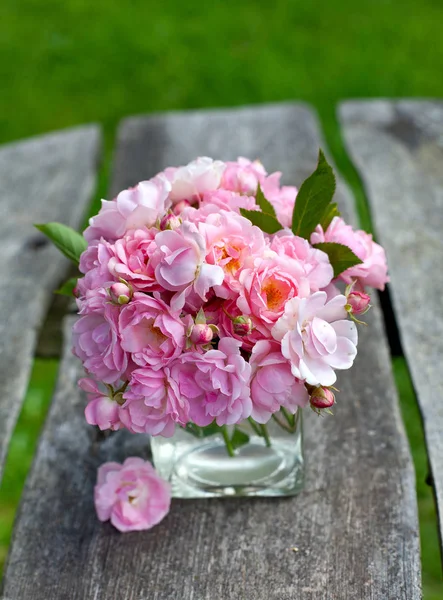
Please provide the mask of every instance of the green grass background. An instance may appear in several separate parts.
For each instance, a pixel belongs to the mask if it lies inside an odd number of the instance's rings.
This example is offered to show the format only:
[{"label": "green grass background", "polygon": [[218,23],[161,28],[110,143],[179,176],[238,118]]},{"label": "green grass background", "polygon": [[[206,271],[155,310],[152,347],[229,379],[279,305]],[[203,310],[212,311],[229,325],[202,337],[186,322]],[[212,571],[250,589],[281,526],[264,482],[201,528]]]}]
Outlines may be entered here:
[{"label": "green grass background", "polygon": [[[163,110],[237,105],[292,99],[308,101],[317,109],[337,165],[354,189],[363,226],[370,227],[370,218],[358,178],[345,153],[335,115],[337,103],[347,97],[441,97],[443,93],[443,38],[441,31],[443,8],[442,0],[316,0],[277,0],[273,2],[220,0],[202,2],[130,0],[0,0],[0,142],[5,142],[69,126],[94,121],[102,124],[105,134],[105,161],[99,187],[104,193],[117,123],[125,115]],[[14,437],[0,494],[0,562],[5,558],[13,516],[55,380],[57,362],[37,358],[22,415]],[[420,513],[425,600],[443,599],[443,592],[434,505],[430,488],[424,482],[427,472],[427,461],[416,403],[404,360],[395,358],[394,368],[417,472],[417,485]]]}]

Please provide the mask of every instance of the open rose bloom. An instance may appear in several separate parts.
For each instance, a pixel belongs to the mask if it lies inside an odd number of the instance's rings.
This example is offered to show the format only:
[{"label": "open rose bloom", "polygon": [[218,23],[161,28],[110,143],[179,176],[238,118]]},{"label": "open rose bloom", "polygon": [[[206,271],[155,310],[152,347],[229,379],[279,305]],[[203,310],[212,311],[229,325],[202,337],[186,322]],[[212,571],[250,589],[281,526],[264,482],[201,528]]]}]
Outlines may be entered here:
[{"label": "open rose bloom", "polygon": [[[335,185],[332,171],[321,153],[322,168],[330,171],[331,192],[319,209],[318,221],[309,223],[305,219],[309,179],[298,189],[280,184],[281,173],[268,174],[261,162],[242,158],[228,163],[202,156],[186,166],[170,167],[105,202],[84,233],[88,245],[80,259],[81,276],[75,290],[80,317],[74,328],[74,353],[82,360],[88,377],[81,382],[90,399],[85,412],[87,421],[103,429],[121,429],[169,438],[181,429],[206,436],[201,431],[209,427],[226,443],[227,453],[234,457],[246,434],[245,423],[269,445],[267,425],[270,421],[290,430],[301,408],[310,405],[317,412],[328,410],[335,401],[333,387],[339,371],[351,368],[357,352],[357,318],[369,307],[368,285],[382,290],[388,280],[385,253],[369,234],[347,225],[330,202]],[[101,478],[119,503],[105,501],[100,490],[101,515],[109,515],[126,528],[134,514],[137,528],[153,521],[147,510],[140,515],[119,487],[118,477],[112,470]],[[138,470],[131,470],[131,483]]]}]

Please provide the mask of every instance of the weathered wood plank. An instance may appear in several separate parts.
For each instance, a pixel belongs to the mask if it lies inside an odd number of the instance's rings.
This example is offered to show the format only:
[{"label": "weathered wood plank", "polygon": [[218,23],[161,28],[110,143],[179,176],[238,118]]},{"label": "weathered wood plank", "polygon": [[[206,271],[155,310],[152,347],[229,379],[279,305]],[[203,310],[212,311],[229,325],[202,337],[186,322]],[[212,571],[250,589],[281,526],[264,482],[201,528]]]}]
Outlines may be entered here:
[{"label": "weathered wood plank", "polygon": [[343,103],[340,112],[346,143],[360,173],[371,205],[376,233],[387,251],[390,268],[391,283],[390,288],[403,347],[412,377],[423,419],[429,459],[440,518],[440,534],[443,541],[443,372],[441,365],[443,358],[443,278],[441,273],[443,257],[443,102],[407,101],[369,101]]},{"label": "weathered wood plank", "polygon": [[34,138],[23,142],[10,144],[0,148],[0,210],[2,217],[0,224],[0,237],[2,241],[2,260],[0,266],[0,299],[3,315],[0,326],[0,379],[2,392],[0,396],[0,479],[9,440],[22,404],[28,381],[39,328],[43,320],[55,286],[59,283],[67,267],[67,262],[32,225],[36,223],[58,220],[75,227],[80,225],[93,190],[100,134],[96,126],[87,126]]},{"label": "weathered wood plank", "polygon": [[[102,442],[95,439],[95,431],[84,423],[82,412],[86,402],[73,383],[82,371],[69,352],[69,338],[56,394],[20,510],[4,582],[4,600],[84,600],[163,600],[180,598],[198,600],[280,600],[299,599],[417,600],[420,596],[418,532],[414,474],[395,393],[380,312],[377,306],[369,317],[370,327],[362,329],[360,353],[355,368],[340,380],[341,393],[336,418],[321,419],[308,414],[306,433],[306,449],[308,461],[306,490],[297,497],[285,499],[174,500],[169,516],[153,531],[123,535],[95,520],[92,495],[96,469],[103,460],[121,460],[146,442],[121,431]],[[168,164],[180,164],[200,153],[232,158],[238,154],[261,157],[268,167],[286,170],[286,180],[298,183],[314,168],[320,139],[316,120],[306,107],[288,104],[236,110],[177,114],[127,121],[121,129],[113,190],[148,176]],[[349,193],[340,185],[340,201],[350,206]]]}]

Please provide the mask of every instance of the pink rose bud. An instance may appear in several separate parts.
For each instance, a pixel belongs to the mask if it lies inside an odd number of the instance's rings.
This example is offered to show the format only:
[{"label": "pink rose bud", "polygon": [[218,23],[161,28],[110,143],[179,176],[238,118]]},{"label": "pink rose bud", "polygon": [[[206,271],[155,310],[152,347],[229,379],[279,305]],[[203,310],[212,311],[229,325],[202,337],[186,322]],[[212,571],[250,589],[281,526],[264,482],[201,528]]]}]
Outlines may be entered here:
[{"label": "pink rose bud", "polygon": [[195,344],[206,344],[212,341],[214,333],[210,326],[206,324],[195,324],[191,332],[190,337],[191,341]]},{"label": "pink rose bud", "polygon": [[310,400],[311,407],[315,410],[325,409],[330,408],[334,405],[335,401],[335,397],[333,392],[327,387],[319,386],[314,389],[311,393]]},{"label": "pink rose bud", "polygon": [[354,315],[358,315],[363,314],[370,308],[369,301],[370,303],[370,296],[364,292],[356,291],[352,291],[348,294],[347,299],[348,311]]},{"label": "pink rose bud", "polygon": [[192,205],[191,204],[188,200],[184,199],[175,204],[173,208],[173,211],[175,215],[179,215],[184,209],[189,207]]},{"label": "pink rose bud", "polygon": [[239,336],[246,336],[250,334],[253,329],[253,323],[251,318],[247,316],[244,315],[234,318],[232,322],[234,333]]},{"label": "pink rose bud", "polygon": [[160,222],[160,228],[162,231],[165,230],[173,230],[179,227],[182,221],[181,220],[178,216],[172,213],[166,213],[168,214],[164,215]]},{"label": "pink rose bud", "polygon": [[130,287],[124,283],[120,282],[112,285],[109,289],[109,293],[113,302],[116,304],[122,305],[126,304],[131,300],[132,296],[132,291]]}]

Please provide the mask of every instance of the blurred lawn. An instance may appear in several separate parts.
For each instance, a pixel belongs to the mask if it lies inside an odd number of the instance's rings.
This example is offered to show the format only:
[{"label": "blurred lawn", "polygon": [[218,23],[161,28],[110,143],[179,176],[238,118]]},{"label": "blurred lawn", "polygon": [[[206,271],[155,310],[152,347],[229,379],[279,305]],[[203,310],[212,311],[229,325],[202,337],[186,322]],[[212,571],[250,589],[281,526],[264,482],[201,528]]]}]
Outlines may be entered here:
[{"label": "blurred lawn", "polygon": [[[215,0],[203,4],[170,0],[160,2],[104,0],[0,0],[0,141],[4,142],[68,126],[94,121],[102,123],[105,133],[105,163],[100,186],[104,191],[116,125],[124,115],[172,109],[226,106],[292,99],[308,101],[317,108],[338,167],[353,186],[365,228],[370,222],[359,181],[344,152],[335,116],[336,105],[342,98],[367,97],[443,96],[443,38],[441,34],[443,7],[441,0],[364,0],[358,3],[347,0],[324,1],[278,0],[274,2]],[[56,363],[39,360],[35,368],[26,403],[14,441],[0,495],[0,561],[5,552],[15,503],[26,471],[55,374]],[[427,468],[419,419],[404,363],[399,358],[394,365],[417,470],[426,600],[443,598],[434,509],[430,489],[423,483]]]}]

